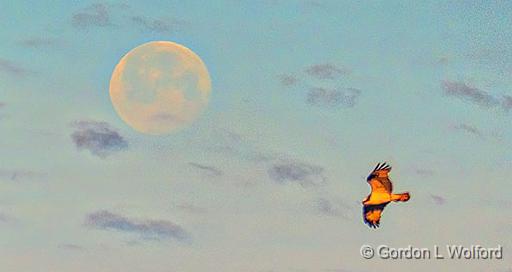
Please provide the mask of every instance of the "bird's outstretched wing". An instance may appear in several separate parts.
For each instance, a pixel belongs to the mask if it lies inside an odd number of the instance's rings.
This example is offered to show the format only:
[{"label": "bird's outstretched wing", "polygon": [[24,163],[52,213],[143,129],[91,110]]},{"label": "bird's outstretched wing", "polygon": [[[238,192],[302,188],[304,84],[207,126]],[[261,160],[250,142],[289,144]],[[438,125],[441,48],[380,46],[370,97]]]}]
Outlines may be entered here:
[{"label": "bird's outstretched wing", "polygon": [[383,211],[385,207],[389,202],[387,203],[376,205],[364,205],[363,208],[363,216],[364,222],[372,228],[378,228],[380,224],[380,219]]},{"label": "bird's outstretched wing", "polygon": [[370,174],[367,179],[367,181],[370,185],[373,193],[385,193],[392,194],[393,187],[388,175],[392,168],[385,161],[383,164],[379,163]]}]

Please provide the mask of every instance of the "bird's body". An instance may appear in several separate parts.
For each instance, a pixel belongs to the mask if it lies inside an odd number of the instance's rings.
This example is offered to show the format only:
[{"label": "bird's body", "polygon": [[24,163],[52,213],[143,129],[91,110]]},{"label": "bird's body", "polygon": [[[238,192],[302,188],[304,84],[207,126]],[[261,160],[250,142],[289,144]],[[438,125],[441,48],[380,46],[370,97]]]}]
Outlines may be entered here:
[{"label": "bird's body", "polygon": [[391,167],[385,163],[381,164],[379,163],[366,179],[371,188],[371,193],[363,201],[363,216],[364,222],[374,229],[380,226],[380,220],[383,210],[389,203],[398,201],[405,202],[410,199],[410,195],[408,192],[399,194],[392,194],[393,186],[388,176],[391,169]]}]

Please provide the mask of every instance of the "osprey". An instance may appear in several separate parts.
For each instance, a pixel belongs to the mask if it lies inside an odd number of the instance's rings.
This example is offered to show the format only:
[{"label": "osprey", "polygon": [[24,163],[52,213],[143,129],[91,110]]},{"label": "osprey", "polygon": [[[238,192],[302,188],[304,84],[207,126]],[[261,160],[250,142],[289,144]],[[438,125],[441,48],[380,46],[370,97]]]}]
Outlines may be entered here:
[{"label": "osprey", "polygon": [[392,168],[385,162],[382,164],[378,164],[370,174],[367,179],[367,181],[371,187],[371,193],[363,201],[363,216],[364,222],[372,228],[379,228],[381,215],[386,205],[392,201],[395,202],[399,201],[404,203],[410,199],[410,195],[408,192],[397,194],[392,193],[393,187],[388,175]]}]

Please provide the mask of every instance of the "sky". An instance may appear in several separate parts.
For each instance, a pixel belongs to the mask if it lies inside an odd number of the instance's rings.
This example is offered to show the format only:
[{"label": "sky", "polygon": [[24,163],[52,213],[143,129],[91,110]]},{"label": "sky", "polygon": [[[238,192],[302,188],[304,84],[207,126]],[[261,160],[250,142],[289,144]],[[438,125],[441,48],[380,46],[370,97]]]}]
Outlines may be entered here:
[{"label": "sky", "polygon": [[[208,271],[242,272],[403,271],[511,271],[512,219],[508,176],[512,161],[512,88],[512,3],[501,1],[392,1],[295,1],[267,0],[112,2],[65,1],[0,1],[0,270],[13,272]],[[199,55],[209,71],[212,85],[209,104],[201,116],[186,128],[167,135],[153,136],[135,131],[118,116],[109,98],[109,81],[116,64],[130,49],[151,41],[171,41],[186,46]],[[428,247],[450,245],[504,246],[504,260],[366,260],[359,255],[361,245],[376,245]],[[369,229],[361,220],[361,202],[370,190],[365,178],[375,165],[384,160],[393,166],[391,177],[396,192],[410,191],[411,201],[391,204],[385,209],[379,230]]]}]

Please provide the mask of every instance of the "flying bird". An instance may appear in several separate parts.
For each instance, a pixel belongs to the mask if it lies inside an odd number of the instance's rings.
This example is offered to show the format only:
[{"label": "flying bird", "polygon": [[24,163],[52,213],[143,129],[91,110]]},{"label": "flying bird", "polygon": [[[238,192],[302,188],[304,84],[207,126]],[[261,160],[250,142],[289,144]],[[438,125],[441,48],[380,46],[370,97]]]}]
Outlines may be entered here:
[{"label": "flying bird", "polygon": [[371,193],[363,201],[363,220],[370,228],[378,228],[380,225],[380,219],[384,209],[391,201],[395,202],[399,201],[404,203],[410,199],[410,195],[408,192],[397,194],[392,194],[393,186],[389,177],[389,173],[392,168],[385,161],[383,164],[379,163],[370,174],[367,179],[367,181],[371,188]]}]

